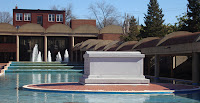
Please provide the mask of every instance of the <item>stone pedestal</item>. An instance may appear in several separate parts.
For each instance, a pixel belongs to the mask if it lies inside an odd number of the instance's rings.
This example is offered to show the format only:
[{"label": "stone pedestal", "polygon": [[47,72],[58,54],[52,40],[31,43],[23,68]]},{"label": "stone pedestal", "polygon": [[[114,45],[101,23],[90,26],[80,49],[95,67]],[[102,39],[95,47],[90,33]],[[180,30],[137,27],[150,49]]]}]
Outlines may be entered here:
[{"label": "stone pedestal", "polygon": [[80,79],[79,83],[84,84],[148,84],[149,82],[149,80],[144,78],[143,71],[143,59],[145,56],[139,52],[117,52],[91,51],[87,51],[84,55],[84,74]]}]

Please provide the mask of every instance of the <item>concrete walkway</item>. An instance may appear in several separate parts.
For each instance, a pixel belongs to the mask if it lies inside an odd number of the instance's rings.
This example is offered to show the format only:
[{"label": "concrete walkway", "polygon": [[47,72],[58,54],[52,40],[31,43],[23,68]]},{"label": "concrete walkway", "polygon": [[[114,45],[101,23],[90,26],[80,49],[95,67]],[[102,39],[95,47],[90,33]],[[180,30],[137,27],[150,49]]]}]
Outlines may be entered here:
[{"label": "concrete walkway", "polygon": [[200,88],[197,86],[187,85],[179,84],[173,85],[175,84],[161,83],[157,84],[141,85],[82,85],[78,83],[46,83],[48,84],[43,84],[29,85],[23,86],[25,90],[39,91],[48,92],[57,92],[76,93],[114,93],[116,94],[121,93],[130,94],[145,93],[143,94],[150,93],[170,93],[187,92],[200,90]]}]

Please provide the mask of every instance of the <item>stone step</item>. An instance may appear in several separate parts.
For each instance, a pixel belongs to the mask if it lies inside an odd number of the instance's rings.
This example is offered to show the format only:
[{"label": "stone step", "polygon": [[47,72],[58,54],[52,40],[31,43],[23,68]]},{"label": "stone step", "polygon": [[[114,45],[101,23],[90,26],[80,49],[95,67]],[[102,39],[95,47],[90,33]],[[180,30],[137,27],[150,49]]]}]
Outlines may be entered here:
[{"label": "stone step", "polygon": [[53,69],[55,70],[49,69],[32,69],[34,70],[26,69],[18,69],[14,70],[6,70],[5,73],[14,73],[27,72],[83,72],[83,70],[81,69]]},{"label": "stone step", "polygon": [[26,64],[21,63],[19,64],[10,64],[10,66],[67,66],[69,64],[36,64],[24,63]]},{"label": "stone step", "polygon": [[82,66],[84,65],[78,64],[31,64],[25,63],[27,64],[10,64],[10,66]]},{"label": "stone step", "polygon": [[57,62],[13,62],[9,65],[12,66],[82,66],[84,65],[80,63],[76,64],[78,63],[71,63]]},{"label": "stone step", "polygon": [[[35,62],[25,61],[23,62],[11,62],[11,64],[28,64],[26,63],[31,64],[60,64],[65,62]],[[65,64],[67,64],[66,62]]]},{"label": "stone step", "polygon": [[11,69],[82,69],[85,67],[81,66],[10,66],[8,67],[9,71]]}]

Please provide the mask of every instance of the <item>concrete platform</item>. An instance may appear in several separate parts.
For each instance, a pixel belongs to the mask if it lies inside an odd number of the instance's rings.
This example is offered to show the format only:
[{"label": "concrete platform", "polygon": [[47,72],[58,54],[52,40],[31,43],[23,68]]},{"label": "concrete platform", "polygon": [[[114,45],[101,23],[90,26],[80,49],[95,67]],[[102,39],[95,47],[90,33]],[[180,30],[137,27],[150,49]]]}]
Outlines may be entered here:
[{"label": "concrete platform", "polygon": [[124,84],[131,84],[129,85],[136,84],[146,84],[150,83],[150,80],[145,78],[143,71],[143,63],[145,55],[140,52],[136,51],[126,52],[128,51],[86,51],[84,55],[84,72],[83,76],[79,79],[79,83],[82,84],[86,85],[101,84],[119,84],[117,85]]},{"label": "concrete platform", "polygon": [[111,94],[162,94],[179,93],[185,93],[197,91],[200,91],[200,87],[196,86],[179,84],[175,84],[161,83],[157,84],[141,85],[82,85],[79,83],[75,82],[73,83],[55,83],[39,84],[35,84],[27,85],[23,86],[24,90],[36,91],[43,92],[52,92],[71,93],[88,93]]}]

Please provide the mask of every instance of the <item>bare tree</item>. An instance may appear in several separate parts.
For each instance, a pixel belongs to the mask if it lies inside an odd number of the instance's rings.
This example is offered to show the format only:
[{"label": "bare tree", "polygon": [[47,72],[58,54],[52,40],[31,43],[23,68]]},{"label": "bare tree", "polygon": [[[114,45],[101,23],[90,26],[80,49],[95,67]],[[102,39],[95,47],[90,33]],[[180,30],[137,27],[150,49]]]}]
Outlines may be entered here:
[{"label": "bare tree", "polygon": [[0,23],[10,23],[11,24],[13,19],[12,18],[9,12],[0,12]]},{"label": "bare tree", "polygon": [[70,24],[70,20],[73,19],[77,18],[73,15],[72,11],[72,7],[73,8],[71,4],[70,4],[66,7],[61,7],[54,5],[51,7],[49,7],[53,10],[64,10],[65,12],[65,22],[66,20],[65,24],[68,25]]},{"label": "bare tree", "polygon": [[107,5],[105,1],[101,2],[96,2],[95,4],[91,4],[89,8],[90,11],[96,19],[97,21],[97,25],[98,25],[100,29],[108,25],[120,25],[120,21],[119,20],[121,17],[118,12],[116,8],[112,5],[108,4]]}]

